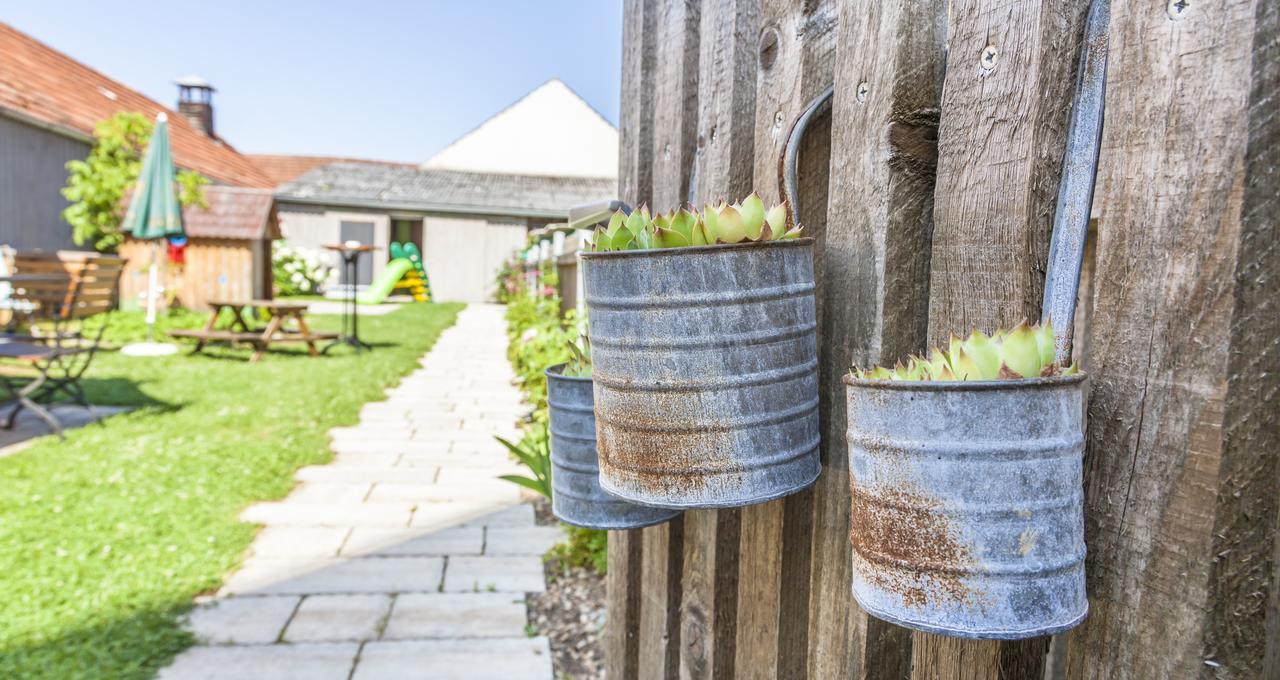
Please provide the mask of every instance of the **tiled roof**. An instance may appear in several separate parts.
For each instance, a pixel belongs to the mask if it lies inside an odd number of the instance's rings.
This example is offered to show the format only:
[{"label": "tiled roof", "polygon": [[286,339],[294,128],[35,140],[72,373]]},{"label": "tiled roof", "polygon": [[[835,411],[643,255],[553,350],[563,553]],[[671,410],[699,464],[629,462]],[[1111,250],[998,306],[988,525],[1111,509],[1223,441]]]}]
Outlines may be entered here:
[{"label": "tiled roof", "polygon": [[208,207],[203,209],[194,207],[183,208],[184,228],[188,236],[198,238],[219,238],[249,240],[265,238],[275,239],[280,237],[278,225],[272,214],[274,199],[270,190],[263,189],[211,185],[203,187]]},{"label": "tiled roof", "polygon": [[578,204],[606,199],[616,194],[617,180],[610,178],[553,177],[420,169],[381,165],[337,163],[316,168],[277,189],[276,196],[280,201],[352,207],[379,207],[437,212],[516,215],[535,217],[563,217],[568,208]]},{"label": "tiled roof", "polygon": [[179,166],[197,171],[218,182],[243,186],[265,188],[275,186],[271,179],[248,159],[224,142],[210,138],[187,122],[184,117],[120,83],[7,25],[0,22],[0,111],[83,135],[91,135],[95,124],[120,111],[134,111],[153,119],[159,111],[168,111],[174,161]]},{"label": "tiled roof", "polygon": [[316,167],[338,162],[372,164],[405,167],[414,167],[414,164],[364,159],[321,156],[253,154],[244,154],[252,161],[277,185],[283,184],[292,180]]}]

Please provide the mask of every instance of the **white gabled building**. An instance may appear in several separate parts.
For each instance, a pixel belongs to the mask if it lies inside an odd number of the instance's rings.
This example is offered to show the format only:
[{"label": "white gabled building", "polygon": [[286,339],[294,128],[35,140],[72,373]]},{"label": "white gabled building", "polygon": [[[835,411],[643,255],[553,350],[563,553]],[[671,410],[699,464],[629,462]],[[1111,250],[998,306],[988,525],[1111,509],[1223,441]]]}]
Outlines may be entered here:
[{"label": "white gabled building", "polygon": [[618,130],[559,80],[554,78],[499,112],[416,168],[386,164],[333,163],[315,167],[276,188],[280,220],[285,239],[291,246],[309,248],[346,240],[358,240],[380,246],[370,268],[360,271],[356,285],[366,284],[381,272],[390,241],[413,241],[422,249],[435,299],[477,302],[492,298],[497,270],[514,249],[524,245],[529,230],[565,220],[569,206],[609,198],[616,192]]}]

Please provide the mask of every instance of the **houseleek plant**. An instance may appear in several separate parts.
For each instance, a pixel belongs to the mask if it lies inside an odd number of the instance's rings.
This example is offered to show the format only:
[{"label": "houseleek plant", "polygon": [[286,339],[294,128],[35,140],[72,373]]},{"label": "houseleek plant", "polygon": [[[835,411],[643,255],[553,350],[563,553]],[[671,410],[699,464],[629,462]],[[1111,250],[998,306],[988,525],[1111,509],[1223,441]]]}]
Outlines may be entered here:
[{"label": "houseleek plant", "polygon": [[708,204],[701,212],[691,206],[663,214],[652,215],[646,205],[628,215],[619,210],[613,214],[606,227],[597,227],[590,248],[591,252],[601,252],[682,247],[792,239],[799,237],[802,231],[800,226],[789,226],[785,202],[767,209],[759,195],[753,193],[740,203],[730,204],[722,201],[719,205]]},{"label": "houseleek plant", "polygon": [[1073,375],[1078,372],[1077,365],[1063,366],[1056,362],[1053,329],[1050,322],[1028,326],[1024,321],[1011,330],[1000,330],[989,336],[975,329],[965,340],[952,335],[946,349],[933,348],[927,357],[913,355],[905,366],[900,362],[891,368],[883,366],[853,371],[854,378],[863,379],[909,381],[941,381],[1000,380]]}]

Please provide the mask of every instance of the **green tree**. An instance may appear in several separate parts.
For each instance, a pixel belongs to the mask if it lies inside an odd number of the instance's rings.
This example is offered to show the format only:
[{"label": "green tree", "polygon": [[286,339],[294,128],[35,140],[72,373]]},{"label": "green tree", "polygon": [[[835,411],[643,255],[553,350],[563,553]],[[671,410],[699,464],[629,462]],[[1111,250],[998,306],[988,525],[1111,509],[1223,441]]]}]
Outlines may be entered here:
[{"label": "green tree", "polygon": [[[141,170],[141,159],[154,127],[151,121],[139,113],[121,112],[95,125],[95,143],[86,159],[70,161],[66,166],[70,174],[61,194],[72,203],[63,212],[63,219],[72,226],[74,242],[78,245],[90,244],[101,252],[114,252],[123,240],[120,228],[124,210],[122,200],[127,191],[134,185]],[[179,203],[185,207],[193,205],[207,207],[202,186],[209,183],[208,179],[194,171],[180,170],[175,174],[179,187]]]}]

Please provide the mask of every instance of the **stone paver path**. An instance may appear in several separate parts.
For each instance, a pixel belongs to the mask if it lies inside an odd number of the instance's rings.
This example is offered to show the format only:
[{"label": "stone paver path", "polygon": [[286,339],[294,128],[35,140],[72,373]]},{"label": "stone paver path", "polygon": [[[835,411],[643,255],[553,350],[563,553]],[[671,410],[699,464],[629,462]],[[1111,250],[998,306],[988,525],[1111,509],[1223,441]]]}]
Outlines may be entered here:
[{"label": "stone paver path", "polygon": [[523,502],[518,487],[495,478],[518,469],[492,435],[517,438],[516,419],[526,411],[505,357],[505,326],[499,305],[469,305],[422,361],[422,367],[389,391],[389,400],[365,405],[358,426],[333,430],[334,462],[298,471],[299,486],[283,501],[253,505],[242,518],[265,525],[242,568],[230,577],[216,597],[198,605],[187,622],[199,642],[159,674],[163,680],[274,678],[381,680],[392,678],[490,678],[511,680],[552,678],[552,662],[546,638],[526,636],[525,593],[544,590],[541,556],[560,536],[557,528],[535,526],[532,506]]}]

